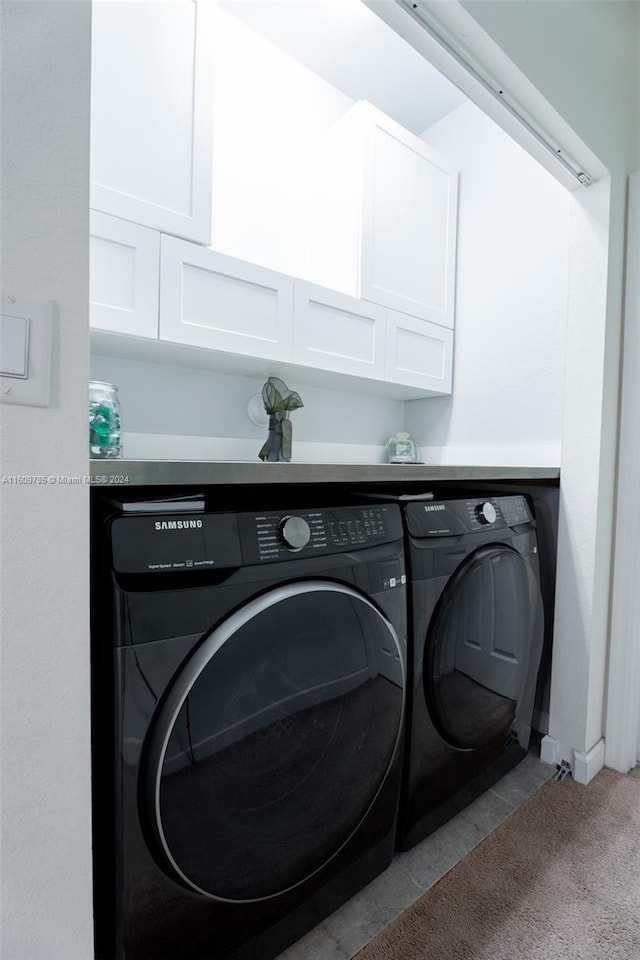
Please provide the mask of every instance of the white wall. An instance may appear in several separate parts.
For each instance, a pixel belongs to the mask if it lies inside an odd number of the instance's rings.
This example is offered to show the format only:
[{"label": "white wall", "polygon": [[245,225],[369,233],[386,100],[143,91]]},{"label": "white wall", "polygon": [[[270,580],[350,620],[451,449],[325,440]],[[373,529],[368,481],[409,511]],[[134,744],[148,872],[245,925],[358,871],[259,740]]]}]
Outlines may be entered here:
[{"label": "white wall", "polygon": [[[0,488],[0,529],[2,610],[1,819],[2,860],[0,954],[8,960],[87,960],[93,955],[90,806],[88,487],[84,486],[3,484]],[[87,426],[88,326],[88,241],[90,3],[4,0],[1,6],[2,68],[2,253],[1,276],[3,294],[59,303],[59,319],[54,346],[52,400],[49,408],[0,406],[2,475],[60,475],[82,477],[88,473]]]},{"label": "white wall", "polygon": [[549,102],[611,171],[624,170],[629,173],[640,165],[638,154],[638,57],[640,18],[637,0],[614,2],[607,0],[531,0],[505,3],[500,0],[462,0],[462,5],[485,31],[492,37]]},{"label": "white wall", "polygon": [[474,104],[465,103],[421,135],[460,170],[456,291],[456,325],[453,396],[407,402],[406,426],[420,443],[425,462],[560,465],[569,259],[570,194]]},{"label": "white wall", "polygon": [[214,139],[213,247],[227,254],[308,280],[310,272],[310,244],[315,167],[323,138],[330,126],[355,102],[221,8],[216,16]]},{"label": "white wall", "polygon": [[[94,355],[91,359],[91,378],[115,383],[119,389],[124,437],[124,455],[135,458],[143,455],[150,458],[183,457],[226,459],[256,459],[266,435],[266,429],[250,422],[246,405],[252,396],[260,393],[264,380],[136,360]],[[293,413],[293,460],[352,459],[381,460],[385,441],[404,426],[404,401],[322,389],[314,386],[299,387],[292,378],[286,383],[300,393],[304,406]],[[179,437],[191,437],[186,447]],[[213,444],[205,438],[221,438]]]},{"label": "white wall", "polygon": [[503,3],[473,0],[462,5],[475,21],[493,39],[607,167],[611,176],[577,195],[573,216],[562,464],[556,630],[552,673],[550,735],[546,756],[571,760],[579,777],[589,779],[603,760],[604,707],[616,452],[623,273],[626,174],[638,164],[638,149],[640,17],[637,3],[594,2],[590,0]]},{"label": "white wall", "polygon": [[354,100],[365,99],[417,135],[465,100],[464,95],[430,63],[393,32],[359,0],[242,0],[219,0],[218,7],[241,20]]},{"label": "white wall", "polygon": [[[640,114],[640,50],[637,49],[640,47],[640,3],[636,2],[635,6],[636,14],[636,29],[635,33],[636,39],[636,100],[635,105],[636,115]],[[634,137],[631,147],[631,157],[629,168],[632,172],[640,172],[640,123],[636,123]]]},{"label": "white wall", "polygon": [[625,773],[640,761],[640,621],[640,499],[638,495],[638,477],[640,473],[640,440],[638,432],[638,413],[640,409],[640,170],[631,177],[629,192],[629,204],[624,332],[618,486],[611,629],[612,639],[609,663],[606,729],[606,764]]}]

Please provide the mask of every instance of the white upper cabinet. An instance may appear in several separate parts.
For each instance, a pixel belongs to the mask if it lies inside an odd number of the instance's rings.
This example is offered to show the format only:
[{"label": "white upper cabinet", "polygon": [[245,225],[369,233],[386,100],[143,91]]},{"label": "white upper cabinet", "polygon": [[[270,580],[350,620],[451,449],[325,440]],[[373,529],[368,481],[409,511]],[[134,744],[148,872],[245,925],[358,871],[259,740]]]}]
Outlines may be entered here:
[{"label": "white upper cabinet", "polygon": [[444,395],[452,393],[453,337],[453,331],[436,324],[389,309],[387,313],[385,368],[385,379],[389,382],[422,389],[426,395]]},{"label": "white upper cabinet", "polygon": [[341,118],[332,131],[327,151],[319,166],[311,271],[315,281],[324,285],[453,329],[454,322],[454,302],[458,176],[435,150],[364,100],[359,102]]},{"label": "white upper cabinet", "polygon": [[385,308],[301,281],[296,279],[294,295],[293,361],[303,365],[383,381],[385,374],[384,362],[386,313]]},{"label": "white upper cabinet", "polygon": [[[296,372],[302,381],[358,389],[400,398],[451,393],[458,176],[430,146],[367,101],[339,86],[288,51],[291,23],[266,5],[210,0],[93,0],[91,123],[91,327],[119,335],[116,346],[137,355],[162,356],[241,373]],[[306,26],[311,53],[324,39]],[[280,22],[284,50],[269,36]],[[266,29],[261,36],[254,18]]]},{"label": "white upper cabinet", "polygon": [[167,341],[268,360],[291,361],[293,306],[293,279],[277,272],[218,253],[208,248],[163,235],[161,246],[160,338]]},{"label": "white upper cabinet", "polygon": [[204,243],[211,243],[214,34],[214,4],[209,0],[93,0],[92,9],[91,174],[91,207],[158,230]]},{"label": "white upper cabinet", "polygon": [[90,221],[90,325],[93,329],[154,339],[158,339],[158,313],[160,250],[160,234],[154,230],[92,210]]}]

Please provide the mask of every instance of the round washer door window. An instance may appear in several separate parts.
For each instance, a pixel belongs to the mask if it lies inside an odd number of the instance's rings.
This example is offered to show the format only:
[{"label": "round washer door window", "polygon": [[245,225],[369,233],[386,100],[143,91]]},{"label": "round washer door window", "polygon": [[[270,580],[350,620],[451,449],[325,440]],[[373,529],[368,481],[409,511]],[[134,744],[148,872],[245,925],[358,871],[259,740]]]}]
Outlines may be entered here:
[{"label": "round washer door window", "polygon": [[534,632],[540,625],[539,611],[540,597],[524,559],[516,550],[503,543],[481,547],[464,560],[449,580],[433,613],[426,638],[423,678],[426,698],[431,717],[442,737],[453,746],[461,748],[479,748],[510,733],[527,677]]},{"label": "round washer door window", "polygon": [[192,889],[211,898],[235,902],[253,901],[274,896],[299,884],[329,861],[356,831],[376,798],[398,748],[404,708],[404,669],[398,638],[391,624],[367,598],[345,585],[320,580],[281,586],[245,604],[207,636],[182,667],[160,707],[150,735],[140,788],[142,811],[154,841],[156,856],[170,875]]}]

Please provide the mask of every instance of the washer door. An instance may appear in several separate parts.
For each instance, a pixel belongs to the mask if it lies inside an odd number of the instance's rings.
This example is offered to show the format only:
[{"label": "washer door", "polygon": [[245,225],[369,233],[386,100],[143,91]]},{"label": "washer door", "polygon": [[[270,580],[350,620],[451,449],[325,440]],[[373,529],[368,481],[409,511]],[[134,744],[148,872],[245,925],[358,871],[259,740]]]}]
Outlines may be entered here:
[{"label": "washer door", "polygon": [[269,898],[299,884],[326,864],[352,836],[373,804],[392,763],[400,738],[404,704],[404,669],[399,640],[391,624],[367,598],[345,585],[315,580],[281,586],[247,603],[207,636],[182,667],[162,703],[151,731],[140,783],[141,811],[150,832],[156,857],[169,874],[198,893],[218,900],[246,902]]},{"label": "washer door", "polygon": [[527,679],[534,632],[538,627],[539,595],[526,561],[515,549],[503,544],[493,544],[478,549],[462,562],[445,587],[432,616],[426,638],[423,678],[428,709],[439,734],[451,745],[460,748],[478,748],[509,735]]}]

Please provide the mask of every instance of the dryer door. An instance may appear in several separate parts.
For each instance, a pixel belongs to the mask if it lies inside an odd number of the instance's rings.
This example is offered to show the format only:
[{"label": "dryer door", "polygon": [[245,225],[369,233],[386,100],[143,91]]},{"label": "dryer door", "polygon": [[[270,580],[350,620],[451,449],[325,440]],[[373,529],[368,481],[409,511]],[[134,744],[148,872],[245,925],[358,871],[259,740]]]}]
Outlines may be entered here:
[{"label": "dryer door", "polygon": [[391,624],[366,597],[346,585],[320,580],[283,585],[247,603],[208,635],[181,668],[158,711],[150,733],[141,774],[140,805],[159,863],[178,881],[200,894],[219,900],[247,902],[269,898],[298,885],[325,865],[355,832],[369,811],[389,770],[399,744],[404,708],[404,667],[398,638]]},{"label": "dryer door", "polygon": [[423,674],[425,693],[430,714],[441,736],[453,746],[460,748],[477,748],[509,735],[528,676],[531,650],[538,647],[535,638],[540,629],[540,596],[527,562],[516,550],[504,544],[491,544],[476,550],[463,561],[447,583],[433,613],[426,638]]}]

